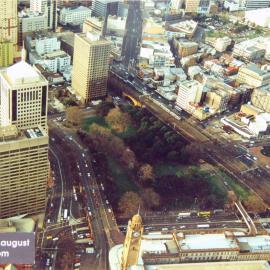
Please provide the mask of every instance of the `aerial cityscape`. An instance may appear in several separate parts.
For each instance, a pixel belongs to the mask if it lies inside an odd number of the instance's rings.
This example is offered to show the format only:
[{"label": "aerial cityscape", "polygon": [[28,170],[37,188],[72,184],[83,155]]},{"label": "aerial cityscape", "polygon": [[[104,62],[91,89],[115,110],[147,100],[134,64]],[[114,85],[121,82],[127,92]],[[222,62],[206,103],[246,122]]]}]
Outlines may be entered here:
[{"label": "aerial cityscape", "polygon": [[270,270],[270,0],[0,0],[0,270],[250,270]]}]

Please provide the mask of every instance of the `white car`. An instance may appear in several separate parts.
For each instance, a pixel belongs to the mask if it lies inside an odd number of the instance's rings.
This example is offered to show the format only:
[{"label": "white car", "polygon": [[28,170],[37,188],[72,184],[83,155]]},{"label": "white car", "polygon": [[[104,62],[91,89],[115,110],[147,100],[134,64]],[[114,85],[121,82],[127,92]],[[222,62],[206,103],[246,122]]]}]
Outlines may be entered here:
[{"label": "white car", "polygon": [[109,204],[109,201],[108,200],[104,201],[107,203],[105,204]]},{"label": "white car", "polygon": [[87,176],[90,177],[92,175],[89,173],[87,173]]},{"label": "white car", "polygon": [[86,169],[88,166],[86,163],[85,165]]}]

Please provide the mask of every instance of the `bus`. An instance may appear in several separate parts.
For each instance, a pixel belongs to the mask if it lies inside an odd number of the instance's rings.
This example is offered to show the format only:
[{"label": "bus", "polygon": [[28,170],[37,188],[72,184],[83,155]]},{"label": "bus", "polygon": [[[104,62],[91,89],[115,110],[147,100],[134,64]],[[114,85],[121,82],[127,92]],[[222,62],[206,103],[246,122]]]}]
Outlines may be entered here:
[{"label": "bus", "polygon": [[63,219],[66,220],[68,217],[68,209],[64,209]]},{"label": "bus", "polygon": [[201,224],[197,225],[197,228],[208,228],[211,226],[208,224]]},{"label": "bus", "polygon": [[211,215],[211,211],[200,211],[202,212],[198,212],[198,216],[201,217],[210,217]]},{"label": "bus", "polygon": [[180,212],[179,214],[178,212],[178,217],[177,218],[179,219],[189,217],[191,216],[191,213],[189,212]]}]

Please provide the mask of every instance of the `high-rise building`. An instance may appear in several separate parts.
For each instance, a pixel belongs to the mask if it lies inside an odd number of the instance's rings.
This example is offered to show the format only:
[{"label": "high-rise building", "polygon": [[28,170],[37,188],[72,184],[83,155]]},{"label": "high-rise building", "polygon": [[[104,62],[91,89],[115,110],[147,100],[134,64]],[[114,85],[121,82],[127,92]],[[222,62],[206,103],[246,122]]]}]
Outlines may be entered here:
[{"label": "high-rise building", "polygon": [[44,14],[47,18],[47,25],[48,29],[52,29],[55,30],[57,26],[57,0],[30,0],[30,11]]},{"label": "high-rise building", "polygon": [[186,12],[191,13],[197,13],[202,14],[209,13],[210,7],[210,0],[186,0],[186,4],[185,2],[186,8]]},{"label": "high-rise building", "polygon": [[107,11],[109,15],[117,15],[118,7],[118,0],[94,0],[93,5],[92,4],[93,8],[92,8],[93,12],[92,15],[96,17],[104,17],[107,15]]},{"label": "high-rise building", "polygon": [[82,103],[86,103],[94,99],[97,99],[106,96],[107,92],[107,83],[109,64],[109,60],[111,48],[111,42],[106,40],[102,36],[89,32],[85,34],[78,34],[75,36],[75,40],[73,62],[72,87],[75,91],[80,97]]},{"label": "high-rise building", "polygon": [[140,51],[140,47],[142,36],[142,26],[143,22],[142,13],[142,4],[140,0],[136,1],[131,0],[127,2],[129,5],[128,10],[128,14],[126,22],[126,27],[124,36],[123,40],[122,49],[121,55],[123,60],[123,64],[127,66],[136,62]]},{"label": "high-rise building", "polygon": [[49,169],[48,154],[48,134],[39,126],[25,130],[18,130],[15,125],[9,125],[11,126],[0,127],[0,218],[4,218],[14,216],[21,214],[30,214],[43,212],[46,205],[46,189]]},{"label": "high-rise building", "polygon": [[0,42],[0,67],[6,67],[12,64],[13,62],[14,56],[14,52],[13,43],[9,41],[5,41],[7,42]]},{"label": "high-rise building", "polygon": [[31,66],[23,60],[5,69],[0,71],[0,89],[1,93],[0,97],[1,101],[1,125],[6,126],[11,124],[16,125],[18,129],[26,129],[33,128],[37,126],[41,126],[47,131],[47,107],[48,83],[38,70]]},{"label": "high-rise building", "polygon": [[[17,12],[17,7],[18,3],[17,0],[2,0],[1,2],[0,15],[0,35],[1,49],[2,53],[0,57],[4,57],[4,59],[0,59],[0,67],[6,65],[1,65],[1,63],[6,63],[10,64],[14,61],[6,61],[11,58],[5,56],[8,54],[2,52],[2,50],[7,50],[7,48],[9,52],[8,44],[7,46],[6,43],[8,41],[12,43],[14,48],[14,52],[16,51],[17,45],[18,20],[17,17],[18,17]],[[3,41],[6,44],[2,45]]]}]

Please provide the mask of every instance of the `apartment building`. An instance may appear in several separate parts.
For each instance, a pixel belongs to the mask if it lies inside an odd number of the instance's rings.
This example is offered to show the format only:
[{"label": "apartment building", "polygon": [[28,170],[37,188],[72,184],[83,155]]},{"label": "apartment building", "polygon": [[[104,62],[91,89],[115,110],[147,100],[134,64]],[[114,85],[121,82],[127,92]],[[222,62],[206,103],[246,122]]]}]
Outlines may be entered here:
[{"label": "apartment building", "polygon": [[6,67],[13,63],[14,56],[14,52],[13,43],[9,41],[4,41],[6,42],[0,42],[0,67]]},{"label": "apartment building", "polygon": [[186,6],[185,12],[186,11],[188,13],[195,13],[204,14],[209,13],[210,7],[210,0],[186,0],[185,4]]},{"label": "apartment building", "polygon": [[107,95],[107,84],[109,64],[109,60],[111,48],[111,42],[106,40],[101,36],[94,33],[87,32],[86,34],[77,34],[75,37],[75,43],[74,50],[72,82],[72,87],[80,98],[81,102],[85,104],[94,99],[98,99]]},{"label": "apartment building", "polygon": [[107,13],[111,15],[117,15],[118,9],[118,2],[121,2],[118,0],[94,0],[93,3],[93,16],[98,17],[104,17],[108,14]]},{"label": "apartment building", "polygon": [[22,214],[30,214],[43,212],[46,204],[46,189],[49,169],[48,154],[48,136],[45,130],[40,125],[31,129],[22,130],[18,130],[15,125],[8,125],[10,126],[0,127],[0,218],[10,217]]}]

